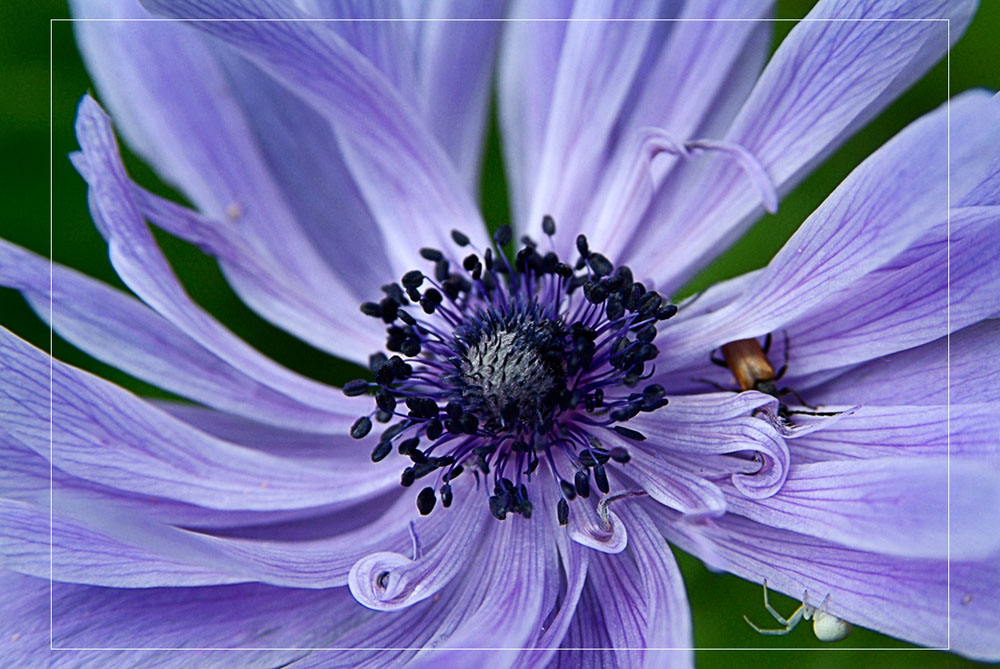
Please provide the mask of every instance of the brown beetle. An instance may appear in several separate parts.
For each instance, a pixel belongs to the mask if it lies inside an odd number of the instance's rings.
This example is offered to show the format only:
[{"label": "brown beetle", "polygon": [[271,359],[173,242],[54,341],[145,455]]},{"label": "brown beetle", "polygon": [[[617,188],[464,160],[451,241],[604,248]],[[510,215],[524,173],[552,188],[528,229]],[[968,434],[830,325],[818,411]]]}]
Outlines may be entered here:
[{"label": "brown beetle", "polygon": [[[779,399],[789,394],[794,395],[801,405],[814,409],[793,390],[788,388],[778,388],[776,382],[784,376],[788,366],[788,339],[786,334],[784,352],[785,360],[781,367],[776,371],[767,356],[773,338],[770,333],[766,335],[763,348],[755,338],[731,341],[721,347],[723,359],[718,358],[713,354],[711,358],[712,362],[730,370],[740,387],[740,391],[755,390]],[[778,415],[786,420],[793,414],[824,416],[836,415],[840,412],[792,411],[779,401]]]},{"label": "brown beetle", "polygon": [[776,397],[778,393],[775,381],[783,375],[787,367],[787,363],[776,373],[767,357],[765,349],[770,349],[770,335],[768,335],[763,349],[756,339],[745,339],[733,341],[723,345],[721,349],[724,360],[713,357],[713,362],[726,367],[731,371],[739,385],[741,391],[756,390]]}]

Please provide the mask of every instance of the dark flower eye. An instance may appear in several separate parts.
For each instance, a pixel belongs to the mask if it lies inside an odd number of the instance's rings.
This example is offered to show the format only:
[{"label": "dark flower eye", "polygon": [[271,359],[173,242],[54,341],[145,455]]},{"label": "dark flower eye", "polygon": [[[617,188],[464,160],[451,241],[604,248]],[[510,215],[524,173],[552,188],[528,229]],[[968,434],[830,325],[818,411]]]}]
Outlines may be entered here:
[{"label": "dark flower eye", "polygon": [[[631,460],[626,446],[603,443],[620,435],[637,442],[646,439],[640,431],[620,425],[643,412],[659,410],[669,402],[661,385],[648,385],[640,392],[634,392],[655,361],[657,350],[653,344],[657,323],[677,312],[658,310],[665,301],[654,291],[645,291],[643,299],[626,309],[620,301],[633,292],[629,267],[615,268],[607,258],[590,250],[585,235],[575,241],[581,256],[570,263],[562,262],[554,252],[542,257],[529,236],[512,264],[501,250],[513,237],[506,227],[494,236],[495,248],[467,255],[461,264],[464,271],[424,285],[425,275],[417,269],[406,272],[400,282],[427,313],[412,315],[399,300],[386,319],[386,308],[361,310],[367,315],[389,323],[386,352],[375,372],[376,407],[352,425],[351,436],[360,440],[369,434],[373,415],[405,403],[407,412],[397,411],[375,445],[371,460],[380,461],[390,453],[393,439],[406,437],[399,451],[423,466],[416,470],[408,465],[401,482],[407,488],[417,477],[435,475],[434,482],[448,482],[456,468],[470,468],[494,517],[503,521],[510,512],[528,517],[537,510],[531,499],[537,496],[535,478],[546,485],[572,478],[581,497],[586,497],[590,469],[601,493],[611,489],[604,465],[611,459],[622,465]],[[421,515],[428,515],[434,508],[435,484],[424,488],[415,500]],[[564,491],[555,485],[556,509],[546,509],[564,525],[570,515]],[[447,251],[425,248],[419,254],[428,261],[454,260]],[[345,385],[345,395],[353,396],[370,385],[361,379]],[[554,218],[545,216],[542,229],[550,239],[557,233]],[[451,233],[458,246],[469,247],[469,237],[458,230]],[[558,271],[573,264],[584,267],[579,273]],[[395,373],[392,360],[407,374]],[[433,309],[425,308],[431,294]],[[414,445],[425,439],[422,451]]]}]

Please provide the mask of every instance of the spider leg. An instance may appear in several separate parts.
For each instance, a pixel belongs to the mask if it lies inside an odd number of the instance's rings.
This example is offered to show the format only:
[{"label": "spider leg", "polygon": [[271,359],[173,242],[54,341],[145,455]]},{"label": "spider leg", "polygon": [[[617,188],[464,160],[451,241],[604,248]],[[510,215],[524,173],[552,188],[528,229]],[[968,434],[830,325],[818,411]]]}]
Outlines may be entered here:
[{"label": "spider leg", "polygon": [[770,629],[766,628],[762,628],[753,623],[746,615],[743,616],[745,621],[757,632],[764,635],[780,636],[790,633],[804,616],[807,607],[810,609],[808,614],[812,614],[812,608],[803,602],[787,620],[769,603],[767,588],[767,583],[765,578],[764,583],[764,601],[765,607],[768,611],[782,627]]},{"label": "spider leg", "polygon": [[830,598],[830,594],[828,593],[822,602],[820,606],[816,611],[817,615],[825,612],[825,608]]},{"label": "spider leg", "polygon": [[[765,578],[764,585],[764,606],[775,619],[778,623],[787,627],[791,627],[791,619],[787,620],[777,612],[769,602],[767,584]],[[798,611],[796,611],[791,618],[794,618]]]}]

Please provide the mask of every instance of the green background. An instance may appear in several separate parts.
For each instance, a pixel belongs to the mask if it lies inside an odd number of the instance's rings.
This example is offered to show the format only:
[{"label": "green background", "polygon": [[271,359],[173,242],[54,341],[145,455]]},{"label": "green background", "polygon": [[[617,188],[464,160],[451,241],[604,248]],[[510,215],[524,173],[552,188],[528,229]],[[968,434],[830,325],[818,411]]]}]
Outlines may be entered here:
[{"label": "green background", "polygon": [[[4,207],[0,235],[45,255],[49,255],[50,165],[51,169],[52,252],[54,259],[124,288],[107,261],[106,248],[87,213],[84,185],[65,157],[76,146],[71,127],[77,102],[92,87],[77,55],[69,23],[49,20],[69,16],[62,1],[0,3],[0,72],[5,90],[0,105],[0,146],[4,158],[0,178]],[[758,259],[770,257],[805,218],[862,159],[914,119],[945,102],[949,75],[943,61],[871,124],[856,135],[781,202],[780,211],[756,227],[686,288],[687,293],[764,264]],[[881,647],[888,649],[913,649],[907,644],[859,628],[846,640],[832,647],[816,641],[806,623],[786,637],[760,637],[741,620],[744,612],[760,624],[768,626],[759,586],[729,575],[709,573],[697,560],[678,553],[692,606],[696,646],[727,648],[816,648]],[[321,380],[338,384],[358,375],[358,369],[335,360],[271,326],[242,305],[223,280],[216,264],[193,247],[157,231],[157,236],[193,298],[249,343],[293,369]],[[895,667],[902,661],[919,666],[952,667],[976,664],[948,654],[919,649],[908,653],[863,651],[821,652],[799,651],[744,652],[700,651],[698,666],[839,667],[846,666]],[[986,0],[966,34],[951,52],[951,94],[973,87],[1000,88],[996,35],[1000,24],[1000,0]],[[483,209],[492,226],[506,221],[507,209],[502,165],[495,125],[489,138],[484,175]],[[49,331],[14,292],[0,288],[0,323],[39,346],[49,349]],[[165,393],[97,361],[54,336],[52,344],[56,357],[101,375],[144,395],[167,397]],[[139,161],[128,155],[128,168],[138,181],[180,199]],[[796,19],[807,14],[811,1],[779,2],[778,17]],[[798,604],[777,594],[772,603],[788,615]],[[775,45],[794,24],[777,23]]]}]

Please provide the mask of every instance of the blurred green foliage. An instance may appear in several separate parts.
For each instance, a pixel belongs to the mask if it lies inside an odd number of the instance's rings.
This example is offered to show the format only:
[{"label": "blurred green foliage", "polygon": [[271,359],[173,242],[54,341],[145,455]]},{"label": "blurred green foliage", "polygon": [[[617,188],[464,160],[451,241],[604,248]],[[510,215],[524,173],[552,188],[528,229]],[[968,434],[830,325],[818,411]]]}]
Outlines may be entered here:
[{"label": "blurred green foliage", "polygon": [[[0,149],[4,158],[0,175],[5,211],[0,235],[124,289],[108,263],[105,245],[89,219],[84,185],[66,158],[76,147],[72,126],[77,102],[92,87],[74,46],[71,24],[49,19],[69,16],[60,0],[0,3],[0,74],[5,94],[0,102]],[[695,645],[702,648],[761,648],[770,652],[700,651],[699,667],[897,667],[901,661],[920,667],[956,667],[976,664],[948,654],[923,650],[860,628],[834,647],[816,641],[807,622],[786,637],[760,637],[741,620],[745,612],[760,624],[770,624],[761,602],[760,586],[725,574],[710,573],[699,561],[676,551],[685,577],[694,617]],[[804,219],[862,159],[914,119],[944,103],[948,89],[948,65],[943,61],[866,128],[860,131],[781,202],[780,212],[765,219],[691,283],[685,292],[694,292],[721,279],[763,266]],[[192,297],[248,342],[291,368],[324,381],[339,384],[360,374],[359,369],[335,360],[277,329],[246,308],[227,286],[215,262],[190,245],[162,233],[156,235]],[[1000,1],[986,0],[965,36],[951,52],[951,94],[973,87],[1000,88],[996,34],[1000,24]],[[501,156],[495,122],[488,141],[483,178],[485,214],[492,227],[507,221],[508,214]],[[48,351],[50,331],[12,290],[0,290],[0,323]],[[55,336],[51,347],[57,357],[115,381],[143,395],[166,397],[164,392],[90,358]],[[127,165],[137,181],[180,200],[146,165],[128,155]],[[807,13],[812,0],[779,1],[777,17],[798,19]],[[856,651],[824,652],[773,649],[822,648],[830,651],[849,647],[899,649],[895,652]],[[771,602],[788,615],[798,603],[777,594]],[[775,46],[794,24],[776,23]]]}]

